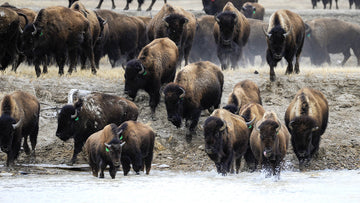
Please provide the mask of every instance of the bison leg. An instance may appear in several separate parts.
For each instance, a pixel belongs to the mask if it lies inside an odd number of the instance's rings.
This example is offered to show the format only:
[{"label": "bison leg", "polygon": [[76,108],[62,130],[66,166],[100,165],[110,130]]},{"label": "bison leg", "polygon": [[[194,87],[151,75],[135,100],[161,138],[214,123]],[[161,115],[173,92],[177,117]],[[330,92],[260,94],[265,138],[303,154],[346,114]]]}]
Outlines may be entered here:
[{"label": "bison leg", "polygon": [[124,9],[122,10],[129,10],[129,4],[133,1],[131,0],[127,0],[127,3]]},{"label": "bison leg", "polygon": [[274,71],[274,67],[276,67],[278,61],[274,61],[276,60],[272,58],[271,53],[269,50],[267,50],[266,57],[267,62],[270,67],[270,81],[274,82],[276,80],[276,76]]},{"label": "bison leg", "polygon": [[241,161],[241,157],[235,160],[235,166],[236,174],[240,173],[239,172]]},{"label": "bison leg", "polygon": [[116,7],[114,1],[115,0],[111,0],[112,2],[112,9],[115,9]]},{"label": "bison leg", "polygon": [[116,167],[112,164],[110,164],[109,173],[112,179],[115,179],[116,173],[118,168]]},{"label": "bison leg", "polygon": [[247,165],[251,172],[254,172],[256,170],[257,166],[257,161],[255,157],[252,152],[250,147],[248,147],[248,148],[245,154],[244,153],[244,158]]},{"label": "bison leg", "polygon": [[189,129],[189,130],[186,134],[186,139],[187,143],[191,143],[192,139],[192,135],[196,135],[196,131],[195,129],[197,126],[199,119],[199,118],[201,114],[201,110],[199,109],[195,110],[194,109],[194,113],[193,111],[190,121],[191,119],[191,123]]},{"label": "bison leg", "polygon": [[[152,0],[151,4],[150,5],[146,11],[151,11],[153,6],[156,1],[157,0]],[[166,1],[167,0],[165,0],[165,1]]]},{"label": "bison leg", "polygon": [[104,178],[104,171],[106,168],[107,164],[102,160],[100,160],[99,166],[100,170],[100,174],[99,178]]},{"label": "bison leg", "polygon": [[347,50],[343,52],[344,58],[341,64],[342,64],[343,67],[347,61],[350,57],[351,56],[350,51],[350,49],[347,49]]},{"label": "bison leg", "polygon": [[23,146],[24,152],[28,155],[30,155],[30,149],[28,145],[27,140],[28,135],[24,135],[23,138],[24,136]]},{"label": "bison leg", "polygon": [[148,150],[150,151],[148,156],[144,158],[144,161],[146,169],[146,173],[148,176],[151,169],[151,165],[153,157],[153,147],[150,147],[152,148]]},{"label": "bison leg", "polygon": [[123,169],[124,175],[125,176],[127,176],[130,170],[130,165],[131,161],[129,157],[126,157],[122,155],[121,160],[121,164]]},{"label": "bison leg", "polygon": [[41,73],[40,64],[40,60],[39,59],[35,59],[34,63],[36,75],[38,77],[40,77]]},{"label": "bison leg", "polygon": [[98,5],[97,5],[96,9],[100,9],[101,6],[103,2],[103,0],[100,0]]}]

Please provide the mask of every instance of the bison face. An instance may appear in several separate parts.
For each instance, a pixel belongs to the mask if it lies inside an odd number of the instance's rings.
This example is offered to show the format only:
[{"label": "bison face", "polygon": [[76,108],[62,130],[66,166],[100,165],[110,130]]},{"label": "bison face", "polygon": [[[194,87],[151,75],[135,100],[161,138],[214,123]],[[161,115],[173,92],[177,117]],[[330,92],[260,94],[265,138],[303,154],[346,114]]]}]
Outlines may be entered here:
[{"label": "bison face", "polygon": [[256,11],[256,8],[254,6],[250,5],[245,5],[247,6],[243,6],[241,9],[242,14],[243,13],[246,18],[252,18]]},{"label": "bison face", "polygon": [[219,155],[221,156],[223,154],[222,149],[223,141],[222,137],[226,130],[226,123],[219,118],[211,116],[205,121],[204,127],[205,147],[205,152],[211,157],[215,155]]},{"label": "bison face", "polygon": [[183,109],[183,102],[185,95],[185,90],[178,85],[171,83],[166,86],[164,90],[165,98],[165,102],[168,118],[169,121],[171,122],[178,128],[181,126]]},{"label": "bison face", "polygon": [[177,14],[170,14],[163,19],[166,29],[166,34],[177,46],[181,45],[182,38],[184,30],[185,25],[188,23],[188,19],[181,15]]},{"label": "bison face", "polygon": [[287,37],[290,31],[288,32],[287,32],[282,28],[279,26],[275,27],[269,32],[271,33],[265,33],[267,38],[268,44],[268,48],[273,58],[280,61],[284,54],[286,41],[286,37]]},{"label": "bison face", "polygon": [[119,138],[115,138],[108,143],[104,143],[105,146],[105,150],[108,155],[109,156],[111,161],[115,167],[119,167],[121,162],[121,157],[123,145],[126,143],[121,141],[120,142]]},{"label": "bison face", "polygon": [[139,89],[144,89],[146,85],[146,78],[148,78],[149,74],[142,64],[139,60],[133,59],[127,63],[124,76],[125,78],[125,88],[124,92],[132,98],[134,99],[136,96]]},{"label": "bison face", "polygon": [[237,23],[238,19],[236,14],[234,12],[226,11],[224,12],[222,12],[216,16],[215,15],[215,19],[219,26],[220,34],[220,41],[225,45],[230,45],[233,39],[234,28]]},{"label": "bison face", "polygon": [[10,151],[15,130],[17,126],[15,125],[16,121],[12,118],[9,116],[4,115],[0,117],[0,149],[4,152],[8,153]]},{"label": "bison face", "polygon": [[[61,140],[65,141],[74,136],[76,132],[76,127],[78,122],[80,122],[79,113],[80,109],[79,105],[79,101],[74,105],[76,106],[71,105],[67,105],[62,108],[58,116],[58,127],[56,132],[56,136],[60,138]],[[81,104],[82,106],[82,101]]]},{"label": "bison face", "polygon": [[256,129],[260,132],[260,136],[261,144],[263,151],[263,156],[267,158],[275,158],[273,155],[279,144],[278,134],[281,127],[281,126],[280,122],[276,122],[271,120],[266,120],[260,124]]},{"label": "bison face", "polygon": [[22,36],[22,43],[20,47],[21,51],[23,51],[24,52],[26,56],[31,56],[33,53],[34,48],[39,46],[42,44],[40,43],[45,43],[44,36],[43,31],[42,33],[42,28],[38,28],[33,24],[27,24],[24,29]]},{"label": "bison face", "polygon": [[215,1],[213,0],[202,0],[203,6],[203,10],[204,10],[206,14],[211,15],[213,15],[217,13],[218,11],[218,9],[223,9],[221,8],[217,8],[215,4]]}]

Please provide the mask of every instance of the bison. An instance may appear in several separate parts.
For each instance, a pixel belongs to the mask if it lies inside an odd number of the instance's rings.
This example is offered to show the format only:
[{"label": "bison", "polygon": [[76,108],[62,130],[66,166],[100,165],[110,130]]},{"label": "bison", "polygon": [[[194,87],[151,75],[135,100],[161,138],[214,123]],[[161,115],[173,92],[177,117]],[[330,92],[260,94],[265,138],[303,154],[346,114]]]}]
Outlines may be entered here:
[{"label": "bison", "polygon": [[0,106],[1,110],[0,115],[1,115],[0,120],[0,149],[7,154],[6,166],[11,166],[14,164],[14,160],[18,157],[21,146],[22,137],[24,140],[23,147],[26,154],[30,155],[30,150],[27,141],[29,135],[32,149],[31,155],[35,160],[35,148],[37,143],[37,139],[39,127],[39,122],[40,104],[38,100],[34,95],[21,91],[16,91],[11,94],[5,95],[2,100]]},{"label": "bison", "polygon": [[[357,65],[360,66],[360,26],[356,24],[347,22],[334,18],[321,18],[317,19],[306,21],[306,35],[304,45],[304,56],[309,56],[312,64],[316,65],[320,65],[326,61],[329,65],[331,64],[330,55],[328,54],[343,53],[344,57],[343,61],[340,63],[344,66],[347,61],[351,55],[350,49],[352,49],[354,53],[357,58]],[[343,43],[338,43],[340,41]]]},{"label": "bison", "polygon": [[24,51],[34,55],[34,64],[37,77],[39,77],[41,73],[40,66],[41,62],[46,60],[45,57],[55,56],[54,57],[59,68],[59,75],[63,75],[65,62],[67,61],[67,56],[69,59],[69,67],[68,72],[70,75],[76,67],[77,61],[78,50],[82,50],[83,54],[89,59],[91,67],[92,73],[96,75],[96,70],[94,60],[94,56],[91,31],[90,30],[90,23],[82,14],[65,7],[59,6],[54,6],[40,10],[33,23],[26,26],[23,35],[23,47]]},{"label": "bison", "polygon": [[119,61],[123,64],[126,64],[122,58],[123,56],[126,62],[130,60],[135,58],[139,53],[141,49],[145,46],[147,42],[146,31],[146,26],[142,20],[134,16],[129,16],[124,14],[120,14],[109,10],[97,10],[96,12],[99,16],[107,21],[107,26],[104,28],[104,32],[101,41],[102,50],[98,53],[94,54],[99,58],[105,55],[107,55],[113,68],[117,65],[117,61]]},{"label": "bison", "polygon": [[242,13],[243,13],[246,18],[250,18],[255,19],[262,20],[264,19],[265,11],[264,7],[262,5],[258,3],[246,2],[242,7],[240,11]]},{"label": "bison", "polygon": [[112,179],[114,179],[117,171],[120,166],[121,160],[121,156],[124,144],[127,143],[119,139],[119,135],[123,132],[118,129],[116,124],[111,124],[107,125],[101,130],[93,134],[86,140],[85,147],[88,157],[88,163],[91,168],[93,176],[98,177],[98,173],[100,168],[100,174],[99,178],[104,178],[104,171],[108,164],[109,166],[109,173]]},{"label": "bison", "polygon": [[238,10],[241,10],[242,7],[245,2],[258,2],[258,0],[202,0],[203,8],[206,14],[210,15],[214,15],[222,11],[224,7],[227,2],[231,2]]},{"label": "bison", "polygon": [[149,44],[142,49],[137,59],[132,60],[127,63],[124,76],[125,78],[125,94],[128,94],[131,98],[135,98],[138,90],[143,89],[150,95],[150,99],[149,104],[151,109],[152,115],[154,118],[155,110],[160,100],[160,88],[162,84],[172,82],[175,78],[177,63],[179,55],[177,46],[173,41],[168,38],[159,38],[154,40]]},{"label": "bison", "polygon": [[253,82],[249,80],[243,80],[235,85],[233,91],[229,94],[228,103],[224,108],[235,114],[237,114],[242,108],[244,106],[249,103],[253,102],[262,105],[262,101],[260,95],[260,91],[257,85]]},{"label": "bison", "polygon": [[156,134],[151,127],[142,123],[134,121],[126,121],[118,127],[118,130],[122,132],[119,136],[121,140],[122,140],[126,143],[123,148],[121,162],[123,169],[125,177],[130,170],[130,163],[134,171],[139,175],[139,171],[144,171],[145,167],[145,172],[148,176],[151,169],[151,165],[153,157],[153,152]]},{"label": "bison", "polygon": [[242,49],[246,44],[248,40],[250,33],[250,26],[248,21],[244,15],[237,10],[231,2],[228,2],[225,6],[222,12],[216,15],[215,18],[216,22],[214,26],[214,38],[217,45],[217,54],[221,64],[221,68],[224,70],[227,69],[230,64],[232,68],[236,68],[238,66],[238,62],[242,56]]},{"label": "bison", "polygon": [[213,33],[214,26],[215,20],[213,16],[209,15],[204,15],[198,18],[197,19],[197,23],[196,32],[191,50],[189,58],[190,62],[192,63],[200,61],[210,61],[216,64],[220,64],[220,63],[218,59],[216,49],[217,45],[216,45]]},{"label": "bison", "polygon": [[250,64],[254,66],[255,56],[260,56],[261,58],[261,66],[265,65],[266,59],[266,50],[267,44],[265,35],[263,33],[263,28],[268,26],[268,23],[265,22],[260,20],[254,19],[248,19],[250,26],[250,33],[247,44],[245,45],[244,50],[244,54],[245,58]]},{"label": "bison", "polygon": [[294,152],[297,157],[299,161],[299,165],[300,169],[301,169],[310,162],[315,153],[318,151],[320,142],[321,136],[325,131],[327,126],[329,110],[328,103],[324,95],[320,91],[310,88],[301,88],[297,93],[287,109],[285,115],[285,123],[291,134],[291,142]]},{"label": "bison", "polygon": [[281,123],[275,113],[271,111],[272,112],[266,112],[261,120],[256,123],[253,131],[250,136],[250,143],[251,149],[255,157],[259,164],[263,166],[268,173],[267,176],[275,175],[278,179],[280,176],[281,166],[287,150],[290,137],[290,134],[287,129],[286,126]]},{"label": "bison", "polygon": [[204,127],[205,147],[205,151],[212,161],[214,161],[218,173],[225,175],[230,172],[234,173],[233,172],[233,160],[235,160],[236,172],[237,174],[239,172],[241,160],[242,157],[248,149],[249,137],[250,132],[248,127],[252,122],[246,123],[242,117],[233,114],[225,110],[221,109],[217,109],[205,120]]},{"label": "bison", "polygon": [[206,61],[204,62],[199,62],[190,64],[186,66],[178,72],[173,83],[169,83],[164,89],[166,110],[167,110],[168,120],[178,128],[180,127],[183,119],[185,119],[186,125],[188,120],[191,121],[188,132],[186,134],[186,141],[191,142],[193,133],[195,135],[195,129],[198,123],[201,112],[201,110],[207,109],[218,108],[220,103],[223,89],[224,77],[220,68],[211,62]]},{"label": "bison", "polygon": [[136,120],[138,116],[138,108],[133,102],[117,96],[95,92],[87,95],[79,99],[76,103],[63,106],[58,116],[58,126],[56,132],[56,136],[64,141],[74,137],[74,143],[75,143],[73,155],[69,164],[71,165],[76,162],[77,155],[81,150],[87,138],[92,134],[104,128],[107,124],[114,123],[118,125],[127,120]]},{"label": "bison", "polygon": [[278,10],[270,16],[269,23],[268,31],[264,31],[267,41],[267,47],[266,56],[267,62],[270,67],[270,80],[275,82],[276,78],[274,68],[280,60],[284,57],[288,63],[287,69],[285,74],[293,74],[293,62],[294,56],[296,57],[295,68],[295,72],[297,75],[300,71],[299,66],[299,59],[302,49],[304,41],[305,35],[305,25],[303,21],[299,15],[288,10]]},{"label": "bison", "polygon": [[150,22],[148,26],[148,30],[147,32],[149,41],[152,41],[153,39],[167,37],[174,41],[177,46],[179,50],[179,65],[184,58],[185,61],[185,65],[187,65],[190,52],[195,34],[196,30],[196,18],[192,13],[188,12],[181,8],[169,5],[170,4],[164,4],[160,11],[156,14]]}]

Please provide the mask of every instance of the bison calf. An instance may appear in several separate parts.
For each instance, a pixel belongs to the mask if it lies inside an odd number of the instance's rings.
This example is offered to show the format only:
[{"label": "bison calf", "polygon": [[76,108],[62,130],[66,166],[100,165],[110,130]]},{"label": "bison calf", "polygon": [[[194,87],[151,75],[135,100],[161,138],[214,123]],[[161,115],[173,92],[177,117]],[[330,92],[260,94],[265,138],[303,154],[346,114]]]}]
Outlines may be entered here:
[{"label": "bison calf", "polygon": [[264,7],[260,4],[258,3],[246,2],[241,9],[241,13],[243,13],[246,18],[251,18],[255,19],[262,20],[264,19],[265,11]]},{"label": "bison calf", "polygon": [[280,176],[281,164],[286,154],[288,146],[290,135],[285,125],[281,124],[278,118],[274,112],[266,112],[261,120],[257,122],[254,129],[251,134],[250,139],[250,143],[251,149],[254,155],[257,160],[268,172],[268,176],[275,175],[279,178]]},{"label": "bison calf", "polygon": [[121,159],[122,147],[126,143],[119,139],[119,134],[121,134],[121,130],[119,130],[115,124],[105,125],[104,129],[97,132],[91,135],[86,141],[85,146],[87,152],[88,158],[88,162],[91,168],[93,176],[98,177],[98,172],[100,167],[100,178],[104,178],[104,171],[107,165],[110,167],[109,172],[112,179],[114,179],[117,171],[120,166],[120,161]]},{"label": "bison calf", "polygon": [[146,172],[147,176],[151,169],[151,165],[153,157],[153,153],[155,138],[156,135],[152,128],[146,125],[139,122],[133,121],[127,121],[120,125],[117,129],[122,132],[119,135],[121,140],[122,140],[126,143],[123,148],[121,159],[121,163],[123,168],[124,174],[126,176],[130,170],[130,163],[132,166],[137,175],[141,169],[143,172],[145,164]]},{"label": "bison calf", "polygon": [[309,88],[301,88],[297,93],[287,109],[285,115],[285,123],[289,130],[291,134],[291,142],[294,152],[297,157],[299,161],[299,166],[301,170],[304,165],[309,163],[311,159],[318,150],[321,136],[325,131],[328,121],[328,113],[329,109],[327,101],[324,95],[320,91]]},{"label": "bison calf", "polygon": [[249,141],[249,131],[250,133],[248,126],[253,122],[246,123],[242,117],[233,114],[225,110],[221,109],[216,109],[206,120],[204,126],[205,147],[205,151],[212,161],[214,161],[218,173],[225,175],[229,172],[233,172],[232,164],[234,159],[236,162],[236,173],[238,173],[240,168],[241,159],[247,150]]},{"label": "bison calf", "polygon": [[167,83],[173,81],[176,72],[177,62],[179,56],[178,49],[176,45],[173,41],[168,38],[159,38],[154,40],[149,44],[142,49],[137,59],[134,59],[128,62],[126,67],[124,76],[125,78],[125,94],[128,94],[131,98],[135,98],[138,90],[143,89],[150,95],[150,99],[149,104],[154,118],[155,110],[160,100],[160,88],[162,84]]},{"label": "bison calf", "polygon": [[195,134],[195,130],[201,113],[201,110],[214,108],[218,108],[221,101],[221,99],[223,88],[224,77],[219,67],[210,62],[206,61],[207,62],[199,62],[190,64],[186,66],[178,72],[173,83],[169,83],[164,89],[166,109],[167,110],[168,120],[172,122],[178,129],[181,125],[183,117],[186,121],[186,124],[189,119],[191,122],[189,129],[186,135],[187,142],[191,142],[192,134]]},{"label": "bison calf", "polygon": [[22,138],[24,137],[23,147],[26,154],[30,154],[30,150],[26,140],[29,135],[32,149],[33,158],[35,158],[35,149],[37,141],[38,132],[39,128],[39,122],[40,104],[36,97],[28,93],[20,91],[17,91],[9,95],[5,95],[0,105],[1,109],[0,126],[0,145],[1,151],[5,152],[7,156],[6,166],[10,166],[14,164],[14,160],[18,157],[21,145]]}]

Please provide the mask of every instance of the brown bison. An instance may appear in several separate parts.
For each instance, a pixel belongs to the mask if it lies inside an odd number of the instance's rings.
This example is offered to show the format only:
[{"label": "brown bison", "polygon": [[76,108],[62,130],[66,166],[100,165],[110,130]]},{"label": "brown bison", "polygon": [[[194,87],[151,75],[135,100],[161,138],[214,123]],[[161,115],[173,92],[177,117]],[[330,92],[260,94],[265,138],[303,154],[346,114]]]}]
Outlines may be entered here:
[{"label": "brown bison", "polygon": [[39,127],[39,122],[40,104],[36,97],[28,93],[20,91],[15,91],[14,93],[6,95],[3,98],[0,105],[0,116],[0,149],[7,154],[6,166],[10,166],[14,164],[14,160],[18,157],[21,146],[22,137],[24,140],[23,147],[26,154],[30,155],[30,150],[27,141],[28,136],[30,136],[30,139],[32,150],[31,154],[35,161],[35,148],[37,143],[37,139]]},{"label": "brown bison", "polygon": [[101,130],[93,134],[86,140],[85,147],[88,157],[88,162],[91,168],[93,176],[98,177],[98,173],[100,168],[100,174],[99,178],[104,178],[104,171],[108,164],[109,166],[109,173],[112,179],[114,179],[117,171],[120,166],[121,160],[121,156],[123,148],[124,142],[118,138],[122,131],[117,129],[117,125],[113,124],[107,125]]},{"label": "brown bison", "polygon": [[205,147],[205,151],[212,161],[214,161],[218,173],[225,175],[230,172],[234,173],[233,172],[233,160],[235,160],[236,172],[237,174],[239,172],[241,160],[242,157],[248,149],[250,132],[248,126],[253,122],[246,123],[242,117],[233,114],[225,110],[221,109],[216,109],[206,120],[204,126]]},{"label": "brown bison", "polygon": [[[317,19],[306,21],[306,35],[303,50],[304,56],[309,56],[312,64],[316,65],[320,65],[326,61],[330,66],[331,62],[329,54],[339,53],[343,53],[344,57],[343,61],[341,63],[343,66],[351,56],[350,48],[354,53],[357,58],[357,65],[360,66],[360,26],[356,24],[347,22],[334,18],[321,18]],[[341,41],[341,43],[337,42]]]},{"label": "brown bison", "polygon": [[68,72],[70,75],[76,67],[77,62],[78,50],[81,50],[84,55],[89,59],[92,73],[96,75],[96,70],[94,60],[94,56],[91,31],[90,30],[90,23],[82,14],[65,7],[59,6],[54,6],[40,10],[33,23],[26,26],[23,35],[23,47],[24,51],[34,55],[34,63],[36,74],[39,77],[41,73],[40,64],[44,61],[46,61],[46,57],[54,57],[59,68],[59,75],[64,75],[64,67],[68,56],[69,64]]},{"label": "brown bison", "polygon": [[206,14],[210,15],[214,15],[222,11],[227,2],[231,2],[238,10],[240,10],[245,2],[258,2],[258,0],[202,0],[203,8]]},{"label": "brown bison", "polygon": [[198,18],[197,19],[197,23],[196,32],[191,50],[189,58],[190,62],[192,63],[200,61],[210,61],[218,65],[220,63],[218,59],[216,49],[217,45],[216,45],[213,33],[215,20],[213,16],[209,15],[204,15]]},{"label": "brown bison", "polygon": [[265,11],[264,7],[260,4],[258,3],[246,2],[242,7],[240,11],[243,13],[246,18],[250,18],[255,19],[262,20],[264,19]]},{"label": "brown bison", "polygon": [[121,162],[123,169],[125,177],[130,170],[130,163],[135,171],[138,175],[140,170],[143,171],[145,166],[147,176],[151,169],[151,165],[153,157],[153,152],[156,134],[151,127],[148,126],[139,122],[133,121],[127,121],[118,127],[118,131],[121,131],[120,135],[120,139],[127,143],[123,147],[123,149],[121,158]]},{"label": "brown bison", "polygon": [[213,108],[217,109],[220,103],[223,89],[224,77],[220,68],[211,62],[206,61],[204,62],[199,62],[190,64],[186,66],[178,72],[173,83],[169,83],[164,89],[166,110],[167,110],[168,120],[174,124],[179,129],[184,118],[187,126],[187,121],[191,121],[188,132],[186,134],[186,138],[187,142],[191,142],[192,138],[192,134],[195,134],[195,130],[202,110],[207,109],[211,110]]},{"label": "brown bison", "polygon": [[179,65],[183,58],[185,61],[185,65],[187,65],[189,56],[196,30],[196,18],[192,13],[188,12],[181,8],[169,5],[170,4],[164,4],[160,11],[156,14],[150,22],[148,26],[148,39],[151,41],[157,38],[167,37],[174,41],[177,46],[179,50]]},{"label": "brown bison", "polygon": [[305,25],[303,21],[299,15],[288,10],[278,10],[270,16],[269,23],[268,31],[263,30],[266,36],[268,47],[266,52],[266,56],[267,62],[270,67],[270,80],[275,82],[276,78],[274,69],[279,61],[284,57],[288,63],[287,69],[285,74],[293,74],[293,62],[294,56],[296,57],[295,68],[295,72],[297,75],[300,71],[299,66],[299,60],[303,45],[304,41],[305,33]]},{"label": "brown bison", "polygon": [[73,104],[65,105],[61,110],[58,116],[58,125],[56,133],[56,136],[65,141],[73,137],[75,143],[73,156],[69,164],[74,164],[78,153],[81,152],[83,146],[87,138],[92,134],[104,128],[107,124],[114,123],[118,125],[128,120],[136,120],[138,116],[138,108],[134,103],[126,99],[117,96],[95,92],[86,95]]},{"label": "brown bison", "polygon": [[214,38],[217,45],[217,54],[221,64],[221,68],[224,70],[227,69],[231,62],[231,68],[235,68],[238,67],[238,62],[242,56],[242,49],[246,44],[248,40],[250,33],[250,26],[248,21],[244,15],[237,10],[231,2],[228,2],[225,6],[222,12],[216,15],[215,18],[216,22],[214,26]]},{"label": "brown bison", "polygon": [[139,53],[141,49],[145,46],[147,42],[146,31],[146,26],[142,20],[134,16],[129,16],[124,14],[120,14],[109,10],[97,10],[96,13],[107,22],[103,35],[100,40],[102,45],[102,50],[96,54],[99,58],[103,56],[107,55],[112,66],[113,67],[117,66],[117,62],[120,62],[123,66],[128,61],[135,58]]},{"label": "brown bison", "polygon": [[250,143],[251,149],[253,153],[259,164],[263,166],[268,173],[267,176],[276,175],[279,179],[282,162],[286,154],[290,137],[290,134],[287,129],[286,126],[281,123],[278,118],[274,112],[266,112],[261,120],[256,123],[254,129],[251,134],[250,139]]},{"label": "brown bison", "polygon": [[263,28],[268,26],[268,23],[265,22],[260,20],[254,19],[248,19],[250,26],[250,33],[247,44],[245,45],[244,50],[244,56],[246,60],[248,60],[249,63],[254,66],[255,56],[260,56],[261,58],[261,66],[265,65],[266,59],[266,50],[267,44],[265,35],[263,33]]},{"label": "brown bison", "polygon": [[152,115],[154,118],[155,110],[160,100],[160,88],[162,84],[172,82],[175,78],[177,63],[179,55],[177,46],[173,41],[168,38],[159,38],[154,40],[149,44],[142,49],[139,55],[136,59],[131,60],[127,63],[124,76],[125,78],[125,94],[128,94],[131,98],[135,98],[138,90],[143,89],[150,95],[150,99],[149,104],[151,109]]},{"label": "brown bison", "polygon": [[291,134],[291,141],[294,152],[297,157],[299,161],[299,166],[301,170],[305,164],[306,166],[311,160],[314,155],[318,151],[320,142],[321,136],[325,131],[327,126],[328,120],[329,109],[327,101],[324,95],[320,91],[309,88],[301,88],[297,93],[287,109],[285,115],[285,123]]},{"label": "brown bison", "polygon": [[253,82],[249,80],[243,80],[235,85],[232,92],[229,95],[228,99],[228,103],[224,108],[235,114],[239,114],[238,113],[242,108],[244,106],[249,103],[253,102],[262,105],[262,101],[260,95],[260,91],[257,85]]}]

